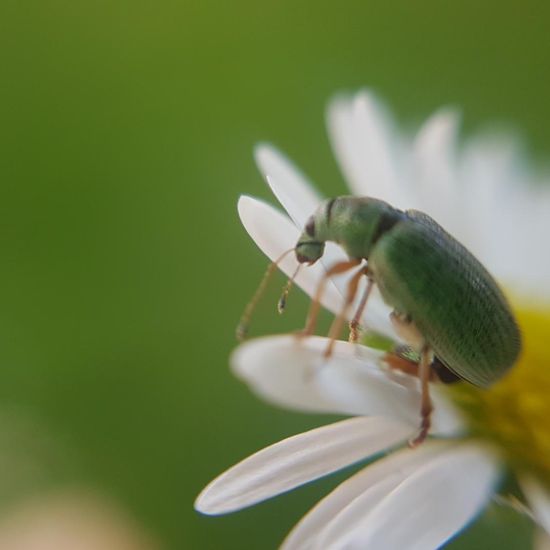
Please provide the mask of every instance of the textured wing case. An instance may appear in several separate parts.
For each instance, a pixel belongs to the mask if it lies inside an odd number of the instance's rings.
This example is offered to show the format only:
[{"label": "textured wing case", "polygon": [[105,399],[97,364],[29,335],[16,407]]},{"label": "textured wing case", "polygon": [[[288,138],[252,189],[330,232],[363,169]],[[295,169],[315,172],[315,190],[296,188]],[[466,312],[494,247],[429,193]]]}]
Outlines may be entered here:
[{"label": "textured wing case", "polygon": [[369,266],[386,302],[400,312],[409,314],[413,321],[441,361],[460,377],[476,385],[486,387],[502,376],[514,363],[520,351],[521,343],[519,330],[506,300],[493,278],[476,258],[426,214],[409,210],[406,220],[400,222],[379,239],[369,259]]}]

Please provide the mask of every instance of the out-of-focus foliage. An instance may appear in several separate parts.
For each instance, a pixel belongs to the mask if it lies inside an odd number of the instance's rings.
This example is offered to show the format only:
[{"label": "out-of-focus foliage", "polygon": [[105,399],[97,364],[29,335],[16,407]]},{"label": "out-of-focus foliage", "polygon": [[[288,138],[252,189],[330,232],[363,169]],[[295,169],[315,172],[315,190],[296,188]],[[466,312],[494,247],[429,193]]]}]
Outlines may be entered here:
[{"label": "out-of-focus foliage", "polygon": [[[238,224],[235,205],[239,192],[269,196],[251,160],[252,145],[263,138],[275,142],[297,160],[327,194],[343,192],[344,186],[328,147],[321,115],[327,100],[336,91],[371,86],[411,125],[442,104],[462,107],[467,131],[496,119],[514,125],[528,138],[528,147],[542,157],[550,151],[549,4],[542,2],[408,2],[343,1],[335,4],[303,1],[253,2],[96,0],[92,2],[2,0],[0,11],[0,408],[10,419],[23,415],[63,459],[43,461],[23,437],[15,440],[22,456],[31,455],[41,473],[36,487],[73,483],[89,486],[115,499],[168,549],[273,548],[298,517],[336,482],[338,477],[227,518],[201,518],[192,511],[192,500],[205,483],[232,463],[270,442],[318,424],[325,419],[275,410],[253,398],[227,371],[236,320],[262,274],[265,261]],[[530,531],[525,520],[514,518],[498,523],[493,512],[456,548],[483,543],[485,548],[521,548]],[[279,285],[275,283],[253,324],[255,335],[299,327],[307,301],[296,292],[291,298],[286,319],[276,319],[274,306]],[[0,498],[8,504],[14,497],[9,469],[0,473]]]}]

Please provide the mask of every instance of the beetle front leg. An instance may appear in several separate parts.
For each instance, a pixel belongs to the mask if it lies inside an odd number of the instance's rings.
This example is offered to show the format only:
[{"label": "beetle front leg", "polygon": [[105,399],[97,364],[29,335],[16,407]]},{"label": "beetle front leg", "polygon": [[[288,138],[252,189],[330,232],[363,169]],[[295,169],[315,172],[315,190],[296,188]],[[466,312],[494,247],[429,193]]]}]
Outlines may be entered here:
[{"label": "beetle front leg", "polygon": [[334,265],[325,272],[317,287],[315,295],[312,300],[305,327],[302,331],[297,333],[298,336],[311,336],[314,332],[321,304],[321,300],[327,281],[334,275],[340,274],[345,272],[360,264],[361,260],[349,260],[351,261],[340,262]]},{"label": "beetle front leg", "polygon": [[331,325],[328,336],[329,340],[329,343],[323,355],[325,359],[329,359],[332,354],[335,343],[343,328],[348,311],[354,300],[356,295],[360,278],[364,275],[364,270],[362,269],[352,276],[348,284],[347,292],[344,306]]},{"label": "beetle front leg", "polygon": [[432,352],[429,346],[425,345],[421,351],[421,358],[419,366],[419,375],[421,386],[421,421],[420,430],[416,437],[408,442],[410,447],[415,447],[425,440],[431,427],[431,414],[433,410],[432,402],[430,397],[429,388],[430,373],[431,371],[430,366],[432,358]]}]

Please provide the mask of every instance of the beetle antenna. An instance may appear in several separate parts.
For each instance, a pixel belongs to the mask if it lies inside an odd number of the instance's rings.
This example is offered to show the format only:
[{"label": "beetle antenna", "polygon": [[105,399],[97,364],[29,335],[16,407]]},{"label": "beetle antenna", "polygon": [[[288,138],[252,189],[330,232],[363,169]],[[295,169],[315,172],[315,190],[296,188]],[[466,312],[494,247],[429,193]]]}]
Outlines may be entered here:
[{"label": "beetle antenna", "polygon": [[245,339],[247,335],[252,314],[256,306],[267,287],[267,285],[278,265],[289,253],[296,249],[292,248],[283,253],[274,261],[270,263],[258,287],[249,303],[247,305],[241,317],[236,330],[236,336],[239,341],[241,341]]},{"label": "beetle antenna", "polygon": [[279,314],[283,313],[285,309],[288,296],[291,289],[293,285],[295,279],[299,273],[300,269],[303,264],[298,264],[296,269],[283,288],[282,294],[278,302],[277,307]]}]

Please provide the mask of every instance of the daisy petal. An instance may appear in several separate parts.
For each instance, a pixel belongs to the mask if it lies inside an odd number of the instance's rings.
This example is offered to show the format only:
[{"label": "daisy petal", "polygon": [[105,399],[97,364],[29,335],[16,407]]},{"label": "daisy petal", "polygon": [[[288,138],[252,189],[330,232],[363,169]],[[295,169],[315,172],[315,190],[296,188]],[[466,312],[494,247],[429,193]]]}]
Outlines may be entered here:
[{"label": "daisy petal", "polygon": [[230,362],[234,374],[249,385],[251,390],[262,399],[281,407],[310,412],[329,413],[340,413],[339,407],[319,390],[315,374],[315,369],[311,364],[319,361],[319,353],[312,357],[312,351],[293,335],[283,335],[258,338],[246,342],[237,347],[231,355]]},{"label": "daisy petal", "polygon": [[531,476],[525,475],[520,481],[522,489],[538,523],[550,535],[550,494]]},{"label": "daisy petal", "polygon": [[361,196],[370,196],[382,199],[396,206],[407,205],[398,188],[398,176],[395,169],[394,148],[395,140],[393,139],[390,120],[377,100],[369,92],[362,92],[351,99],[344,96],[337,97],[330,103],[327,115],[327,123],[332,145],[341,168],[354,194]]},{"label": "daisy petal", "polygon": [[231,512],[267,499],[342,468],[395,445],[404,442],[410,434],[410,427],[381,418],[353,418],[319,428],[291,437],[262,450],[231,468],[208,485],[199,496],[195,504],[196,509],[203,513],[213,515]]},{"label": "daisy petal", "polygon": [[460,193],[454,177],[456,161],[454,157],[459,118],[456,112],[451,110],[442,110],[431,117],[418,132],[413,145],[413,164],[416,199],[413,208],[421,209],[447,228],[451,233],[460,238],[456,231],[462,227],[462,210],[457,202],[460,198]]},{"label": "daisy petal", "polygon": [[337,530],[330,543],[330,548],[369,549],[395,549],[424,550],[438,548],[458,532],[476,516],[489,499],[499,478],[498,462],[488,450],[476,445],[463,445],[449,450],[423,466],[409,476],[384,498],[370,513],[362,514],[355,507],[361,507],[360,498],[351,503],[346,511],[346,517],[355,521],[343,521],[336,524]]},{"label": "daisy petal", "polygon": [[[232,357],[231,363],[235,374],[246,382],[256,394],[271,403],[300,410],[341,414],[385,416],[396,419],[416,429],[419,422],[420,398],[417,379],[400,373],[390,374],[380,369],[381,354],[363,346],[337,341],[330,361],[322,359],[329,339],[318,337],[299,339],[291,335],[282,335],[252,340],[238,347]],[[463,426],[461,419],[451,406],[434,391],[433,433],[447,435],[459,433]]]},{"label": "daisy petal", "polygon": [[257,165],[260,171],[264,176],[273,193],[295,223],[297,227],[302,228],[310,215],[314,212],[323,198],[309,183],[303,174],[280,152],[270,144],[259,144],[255,149],[254,154]]},{"label": "daisy petal", "polygon": [[339,514],[358,498],[363,498],[361,510],[366,514],[385,496],[402,481],[418,468],[432,460],[449,446],[443,443],[429,441],[417,449],[403,449],[373,463],[344,482],[322,500],[305,516],[301,520],[288,535],[282,546],[282,550],[305,550],[313,547],[318,540],[318,535],[325,529],[324,535],[330,535],[329,531],[335,523]]},{"label": "daisy petal", "polygon": [[[328,368],[322,369],[318,377],[318,387],[325,396],[347,410],[348,414],[377,415],[386,415],[416,425],[419,421],[419,413],[421,405],[421,398],[418,379],[400,372],[382,371],[379,366],[372,368],[366,368],[364,360],[356,355],[340,357],[335,355]],[[452,436],[460,434],[465,427],[458,412],[436,386],[432,385],[430,391],[434,407],[431,434],[441,436]]]}]

